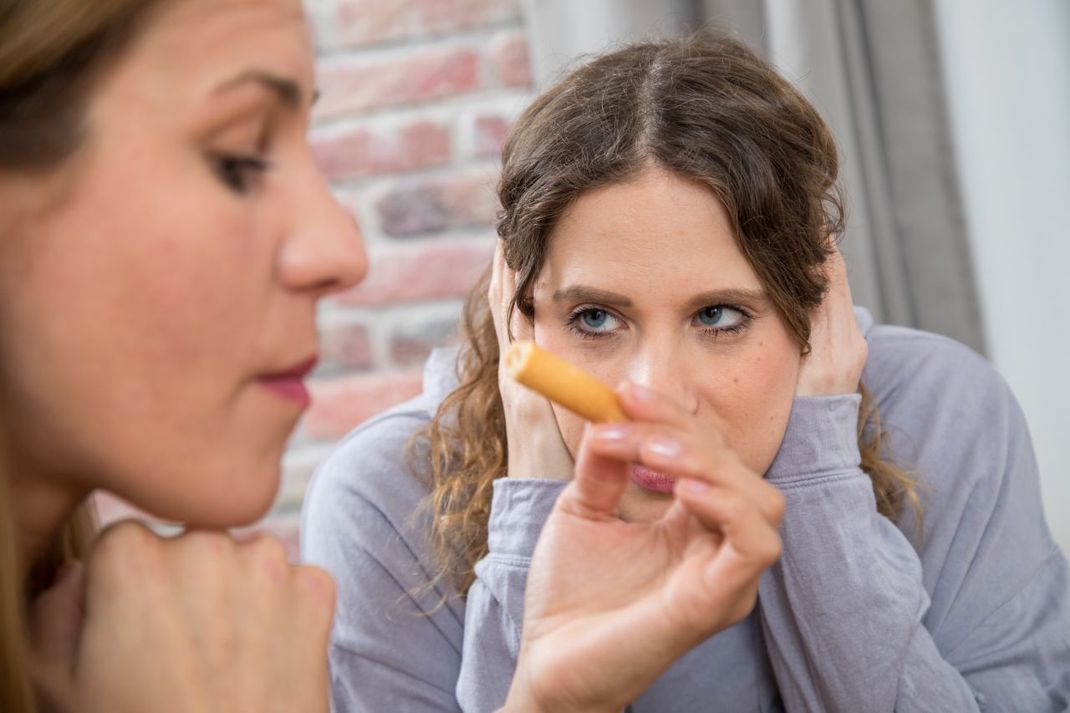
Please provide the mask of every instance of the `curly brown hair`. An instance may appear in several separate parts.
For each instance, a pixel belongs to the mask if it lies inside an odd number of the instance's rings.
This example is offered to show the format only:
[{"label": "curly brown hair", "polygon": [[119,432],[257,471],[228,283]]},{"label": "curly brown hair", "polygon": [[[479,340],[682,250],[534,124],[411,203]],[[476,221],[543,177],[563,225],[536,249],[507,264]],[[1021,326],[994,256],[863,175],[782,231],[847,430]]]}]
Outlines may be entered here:
[{"label": "curly brown hair", "polygon": [[[724,34],[705,32],[685,38],[635,44],[603,55],[576,69],[538,97],[517,122],[504,149],[498,193],[502,208],[497,228],[508,266],[518,274],[512,305],[530,318],[534,314],[530,296],[558,219],[583,192],[629,180],[651,163],[707,186],[724,205],[739,246],[805,354],[809,352],[810,314],[821,302],[828,286],[823,267],[844,227],[844,208],[838,181],[838,151],[828,128],[808,100],[742,43]],[[459,386],[444,400],[431,422],[412,444],[429,471],[433,517],[432,538],[441,572],[463,595],[474,580],[474,564],[485,555],[493,481],[505,474],[507,459],[505,420],[498,384],[499,346],[486,293],[488,274],[469,296],[463,312]],[[920,508],[914,480],[884,456],[878,408],[864,385],[858,428],[863,470],[870,476],[879,512],[893,518],[908,500]]]}]

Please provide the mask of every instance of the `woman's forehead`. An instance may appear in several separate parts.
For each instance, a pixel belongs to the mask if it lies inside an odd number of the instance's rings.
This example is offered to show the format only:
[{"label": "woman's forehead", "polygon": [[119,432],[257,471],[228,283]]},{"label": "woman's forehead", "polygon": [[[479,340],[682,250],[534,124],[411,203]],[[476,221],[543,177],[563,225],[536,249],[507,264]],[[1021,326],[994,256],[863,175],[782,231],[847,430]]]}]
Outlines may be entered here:
[{"label": "woman's forehead", "polygon": [[166,5],[129,54],[133,69],[168,74],[171,88],[191,87],[198,91],[209,90],[206,85],[226,80],[227,75],[256,68],[275,74],[288,75],[302,84],[313,85],[313,56],[311,40],[299,0],[178,0]]}]

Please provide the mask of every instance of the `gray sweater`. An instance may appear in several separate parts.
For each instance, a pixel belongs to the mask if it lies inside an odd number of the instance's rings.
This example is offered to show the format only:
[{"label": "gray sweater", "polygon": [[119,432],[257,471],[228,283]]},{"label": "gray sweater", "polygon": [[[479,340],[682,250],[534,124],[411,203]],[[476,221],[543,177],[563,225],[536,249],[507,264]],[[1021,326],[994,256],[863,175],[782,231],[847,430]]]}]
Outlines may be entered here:
[{"label": "gray sweater", "polygon": [[[787,496],[783,557],[762,577],[758,605],[748,619],[712,637],[673,665],[629,710],[638,712],[842,711],[846,713],[938,711],[1038,712],[1070,710],[1070,577],[1066,559],[1051,537],[1042,513],[1036,464],[1023,416],[1008,388],[987,362],[963,346],[942,337],[899,327],[877,326],[859,309],[870,350],[863,378],[878,400],[893,459],[917,475],[924,495],[923,531],[908,508],[895,523],[877,514],[869,478],[860,468],[855,431],[860,398],[855,395],[795,399],[782,447],[766,476]],[[425,481],[407,465],[404,447],[456,381],[452,352],[437,352],[425,368],[425,393],[356,428],[318,470],[306,500],[302,547],[306,560],[327,568],[339,581],[339,601],[331,654],[335,712],[493,711],[504,702],[517,656],[527,569],[538,534],[563,484],[553,481],[502,479],[495,483],[487,557],[477,565],[478,578],[464,601],[433,577],[436,569],[429,547]]]}]

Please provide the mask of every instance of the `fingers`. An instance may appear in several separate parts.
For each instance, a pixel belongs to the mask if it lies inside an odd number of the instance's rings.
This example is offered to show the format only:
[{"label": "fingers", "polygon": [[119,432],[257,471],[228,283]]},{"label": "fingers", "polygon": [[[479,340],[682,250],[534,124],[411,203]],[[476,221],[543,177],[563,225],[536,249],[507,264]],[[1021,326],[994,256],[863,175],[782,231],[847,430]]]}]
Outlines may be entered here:
[{"label": "fingers", "polygon": [[841,301],[851,302],[851,294],[848,277],[846,262],[841,252],[836,248],[828,257],[825,264],[825,270],[829,283],[829,292]]},{"label": "fingers", "polygon": [[868,351],[868,347],[855,315],[853,301],[848,276],[846,263],[841,253],[837,250],[831,258],[832,263],[829,267],[830,289],[834,301],[829,304],[829,338],[834,345],[843,345],[843,349],[849,354],[855,355],[857,363],[864,363]]},{"label": "fingers", "polygon": [[498,239],[493,260],[492,274],[488,289],[488,302],[491,308],[500,344],[503,348],[513,341],[531,340],[533,332],[533,325],[518,309],[510,309],[516,290],[516,272],[506,264],[504,252],[504,242]]},{"label": "fingers", "polygon": [[853,309],[853,303],[845,261],[840,251],[836,250],[828,259],[826,266],[826,274],[829,280],[829,288],[824,307],[825,315],[828,326],[828,338],[834,343],[841,343],[859,332]]},{"label": "fingers", "polygon": [[299,565],[294,567],[292,572],[297,594],[297,610],[301,628],[311,634],[309,641],[314,653],[322,653],[326,651],[337,598],[336,584],[330,574],[318,567],[307,565]]},{"label": "fingers", "polygon": [[36,658],[51,667],[57,667],[69,674],[73,668],[77,646],[84,618],[85,574],[84,567],[80,562],[67,563],[60,572],[54,585],[35,600],[30,610],[30,627],[32,646]]},{"label": "fingers", "polygon": [[691,576],[701,578],[702,587],[687,587],[692,596],[690,609],[700,612],[705,609],[727,619],[727,625],[743,619],[752,609],[756,600],[758,582],[762,572],[778,560],[782,551],[782,543],[777,530],[784,511],[784,498],[774,487],[768,486],[775,517],[771,519],[748,498],[729,488],[713,486],[697,481],[686,480],[679,483],[676,492],[677,502],[705,528],[720,535],[717,545],[703,561]]},{"label": "fingers", "polygon": [[627,381],[617,389],[618,401],[628,417],[636,421],[645,421],[672,424],[679,427],[686,427],[693,421],[693,415],[681,404],[667,396],[634,382]]},{"label": "fingers", "polygon": [[123,601],[125,593],[136,587],[147,593],[166,588],[166,569],[163,563],[161,538],[138,521],[124,520],[108,526],[98,535],[87,558],[85,577],[85,597],[86,625],[91,628],[96,620],[107,621],[114,615],[120,618],[135,613],[130,611],[119,612],[121,608],[131,606]]},{"label": "fingers", "polygon": [[502,277],[505,264],[503,245],[502,241],[498,239],[492,263],[491,278],[488,285],[487,299],[500,339],[503,335],[501,333],[501,313],[500,309],[502,290]]},{"label": "fingers", "polygon": [[776,487],[762,481],[758,501],[750,498],[731,488],[690,479],[679,481],[675,492],[676,500],[706,528],[719,531],[730,540],[739,539],[737,549],[742,553],[748,555],[778,556],[779,552],[772,553],[763,547],[779,542],[779,537],[772,541],[768,536],[771,532],[774,536],[783,518],[785,507],[785,497]]},{"label": "fingers", "polygon": [[835,249],[827,258],[824,269],[829,285],[823,301],[811,314],[810,352],[802,360],[797,389],[799,396],[812,396],[855,393],[868,353],[868,346],[855,317],[845,261],[841,253]]},{"label": "fingers", "polygon": [[592,520],[615,520],[620,500],[629,482],[627,462],[617,458],[600,454],[592,447],[591,436],[592,427],[588,424],[581,442],[573,479],[558,498],[556,507],[573,515]]},{"label": "fingers", "polygon": [[[635,421],[645,421],[669,424],[684,429],[694,428],[696,405],[688,406],[676,399],[634,382],[626,381],[617,390],[618,401],[629,418]],[[721,423],[716,413],[710,413],[706,416],[713,421],[711,428],[703,436],[717,444],[721,443]]]},{"label": "fingers", "polygon": [[778,515],[777,500],[779,493],[756,473],[746,466],[732,450],[719,446],[706,436],[700,437],[693,432],[658,423],[629,422],[591,426],[590,449],[597,455],[627,463],[638,462],[650,468],[679,478],[695,480],[737,491],[756,504],[763,516],[771,520]]}]

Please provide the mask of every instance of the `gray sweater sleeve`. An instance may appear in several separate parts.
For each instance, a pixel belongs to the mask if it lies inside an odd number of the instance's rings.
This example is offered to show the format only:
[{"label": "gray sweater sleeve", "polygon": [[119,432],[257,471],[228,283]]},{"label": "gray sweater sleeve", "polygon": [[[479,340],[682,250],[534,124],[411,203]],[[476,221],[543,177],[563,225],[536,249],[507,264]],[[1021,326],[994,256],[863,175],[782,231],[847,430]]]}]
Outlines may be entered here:
[{"label": "gray sweater sleeve", "polygon": [[[982,359],[948,340],[918,346],[900,334],[866,369],[885,386],[881,406],[895,453],[911,453],[925,504],[923,533],[908,512],[898,527],[877,513],[870,480],[860,468],[855,432],[859,403],[857,395],[796,400],[787,435],[768,476],[787,496],[782,559],[763,576],[760,588],[761,622],[781,696],[788,711],[995,711],[1066,711],[1070,686],[1070,589],[1066,560],[1051,539],[1042,516],[1037,470],[1023,417],[1006,386]],[[940,338],[913,332],[920,341]]]},{"label": "gray sweater sleeve", "polygon": [[426,421],[427,409],[422,398],[386,413],[353,432],[317,471],[305,500],[302,528],[302,553],[304,561],[324,567],[337,579],[339,596],[330,649],[332,708],[335,713],[381,713],[389,711],[436,713],[458,711],[454,689],[461,661],[464,604],[448,587],[432,585],[435,570],[427,542],[428,519],[421,507],[427,490],[403,463],[407,439]]},{"label": "gray sweater sleeve", "polygon": [[487,713],[497,710],[504,704],[516,665],[523,619],[525,587],[532,555],[542,527],[565,483],[553,480],[501,479],[495,481],[489,526],[488,553],[476,566],[477,579],[469,590],[467,600],[463,660],[457,686],[458,701],[464,713]]}]

